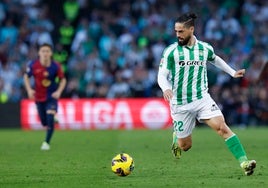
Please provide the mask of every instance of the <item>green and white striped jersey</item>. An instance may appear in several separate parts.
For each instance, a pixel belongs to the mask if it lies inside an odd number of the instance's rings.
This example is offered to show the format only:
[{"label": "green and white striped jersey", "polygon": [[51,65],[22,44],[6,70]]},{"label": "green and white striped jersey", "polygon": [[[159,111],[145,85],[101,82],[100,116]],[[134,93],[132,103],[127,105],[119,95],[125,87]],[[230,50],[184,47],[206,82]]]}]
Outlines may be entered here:
[{"label": "green and white striped jersey", "polygon": [[169,80],[171,84],[173,93],[173,97],[171,102],[174,104],[183,105],[202,98],[208,91],[207,70],[206,63],[214,60],[216,56],[214,52],[213,47],[209,44],[202,41],[196,40],[195,45],[190,47],[186,46],[181,46],[176,42],[167,47],[163,52],[161,61],[159,67],[159,74],[168,72]]}]

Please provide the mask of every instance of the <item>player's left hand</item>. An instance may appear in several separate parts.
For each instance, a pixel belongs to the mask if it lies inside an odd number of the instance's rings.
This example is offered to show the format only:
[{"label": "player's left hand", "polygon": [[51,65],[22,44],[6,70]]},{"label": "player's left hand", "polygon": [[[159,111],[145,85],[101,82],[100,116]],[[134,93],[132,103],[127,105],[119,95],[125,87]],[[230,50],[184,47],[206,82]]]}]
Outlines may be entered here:
[{"label": "player's left hand", "polygon": [[61,94],[60,92],[56,91],[52,93],[52,97],[56,99],[59,99]]},{"label": "player's left hand", "polygon": [[243,77],[245,73],[245,69],[240,69],[239,71],[238,69],[234,75],[234,78],[238,78]]}]

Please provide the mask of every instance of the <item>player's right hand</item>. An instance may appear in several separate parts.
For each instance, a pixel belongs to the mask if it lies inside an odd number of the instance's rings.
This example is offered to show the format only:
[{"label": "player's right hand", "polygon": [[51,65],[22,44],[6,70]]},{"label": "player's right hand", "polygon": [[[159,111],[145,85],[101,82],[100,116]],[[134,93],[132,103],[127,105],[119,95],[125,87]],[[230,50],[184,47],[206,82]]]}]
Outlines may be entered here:
[{"label": "player's right hand", "polygon": [[166,101],[170,101],[172,99],[173,95],[173,93],[171,89],[168,89],[164,91],[163,96]]},{"label": "player's right hand", "polygon": [[31,89],[27,91],[28,97],[30,99],[34,99],[35,94],[35,90]]},{"label": "player's right hand", "polygon": [[238,78],[243,77],[245,73],[245,69],[239,69],[241,70],[237,70],[235,73],[234,78]]}]

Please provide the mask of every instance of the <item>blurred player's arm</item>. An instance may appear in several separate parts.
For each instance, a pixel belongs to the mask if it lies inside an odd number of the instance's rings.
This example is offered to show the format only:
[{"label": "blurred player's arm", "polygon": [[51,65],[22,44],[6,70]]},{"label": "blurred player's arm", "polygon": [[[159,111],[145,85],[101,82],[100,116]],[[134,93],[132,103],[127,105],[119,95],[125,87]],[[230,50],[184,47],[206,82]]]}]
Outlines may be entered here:
[{"label": "blurred player's arm", "polygon": [[214,65],[221,69],[222,70],[230,75],[235,78],[243,77],[245,73],[245,69],[241,69],[236,71],[232,68],[220,57],[216,55],[214,62]]},{"label": "blurred player's arm", "polygon": [[166,67],[165,69],[166,66],[163,59],[161,59],[161,60],[158,73],[158,84],[161,89],[163,92],[163,96],[165,100],[169,101],[173,96],[172,88],[171,84],[168,79],[169,71]]},{"label": "blurred player's arm", "polygon": [[57,90],[53,93],[52,92],[52,97],[58,99],[59,99],[65,87],[67,82],[65,77],[64,77],[60,79],[59,85]]},{"label": "blurred player's arm", "polygon": [[25,88],[27,92],[29,100],[30,99],[34,99],[35,90],[33,90],[30,83],[30,79],[26,73],[24,75],[24,82]]}]

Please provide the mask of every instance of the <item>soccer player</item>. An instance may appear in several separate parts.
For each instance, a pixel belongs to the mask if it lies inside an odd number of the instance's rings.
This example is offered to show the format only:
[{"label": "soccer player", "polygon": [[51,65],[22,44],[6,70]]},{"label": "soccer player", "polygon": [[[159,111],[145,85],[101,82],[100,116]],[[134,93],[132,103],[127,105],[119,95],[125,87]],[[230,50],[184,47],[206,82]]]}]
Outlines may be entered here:
[{"label": "soccer player", "polygon": [[196,119],[200,122],[203,122],[213,129],[224,139],[227,146],[230,151],[239,162],[242,169],[244,169],[246,175],[252,175],[257,164],[255,160],[248,160],[246,153],[237,135],[233,133],[226,123],[221,111],[208,92],[207,68],[205,63],[209,62],[216,66],[230,75],[235,78],[243,77],[245,70],[243,69],[235,71],[222,59],[214,53],[213,47],[209,44],[199,40],[195,37],[194,32],[196,15],[188,13],[182,15],[175,20],[174,27],[177,39],[177,42],[170,45],[164,50],[159,67],[158,78],[158,83],[163,92],[163,96],[165,100],[169,101],[174,130],[173,135],[172,151],[174,156],[177,158],[181,158],[181,150],[186,151],[190,149],[192,145],[192,137],[191,135],[194,128]]},{"label": "soccer player", "polygon": [[[66,79],[60,65],[54,61],[53,62],[52,57],[53,53],[51,44],[43,44],[39,46],[38,52],[39,58],[30,62],[27,67],[26,73],[24,75],[24,82],[27,93],[29,98],[35,100],[39,117],[43,126],[46,127],[46,136],[44,141],[41,146],[41,150],[50,150],[50,143],[54,130],[54,117],[57,111],[57,100],[60,98],[61,94],[65,87],[66,83]],[[34,90],[31,86],[30,77],[34,77]],[[59,82],[56,82],[58,78]]]}]

